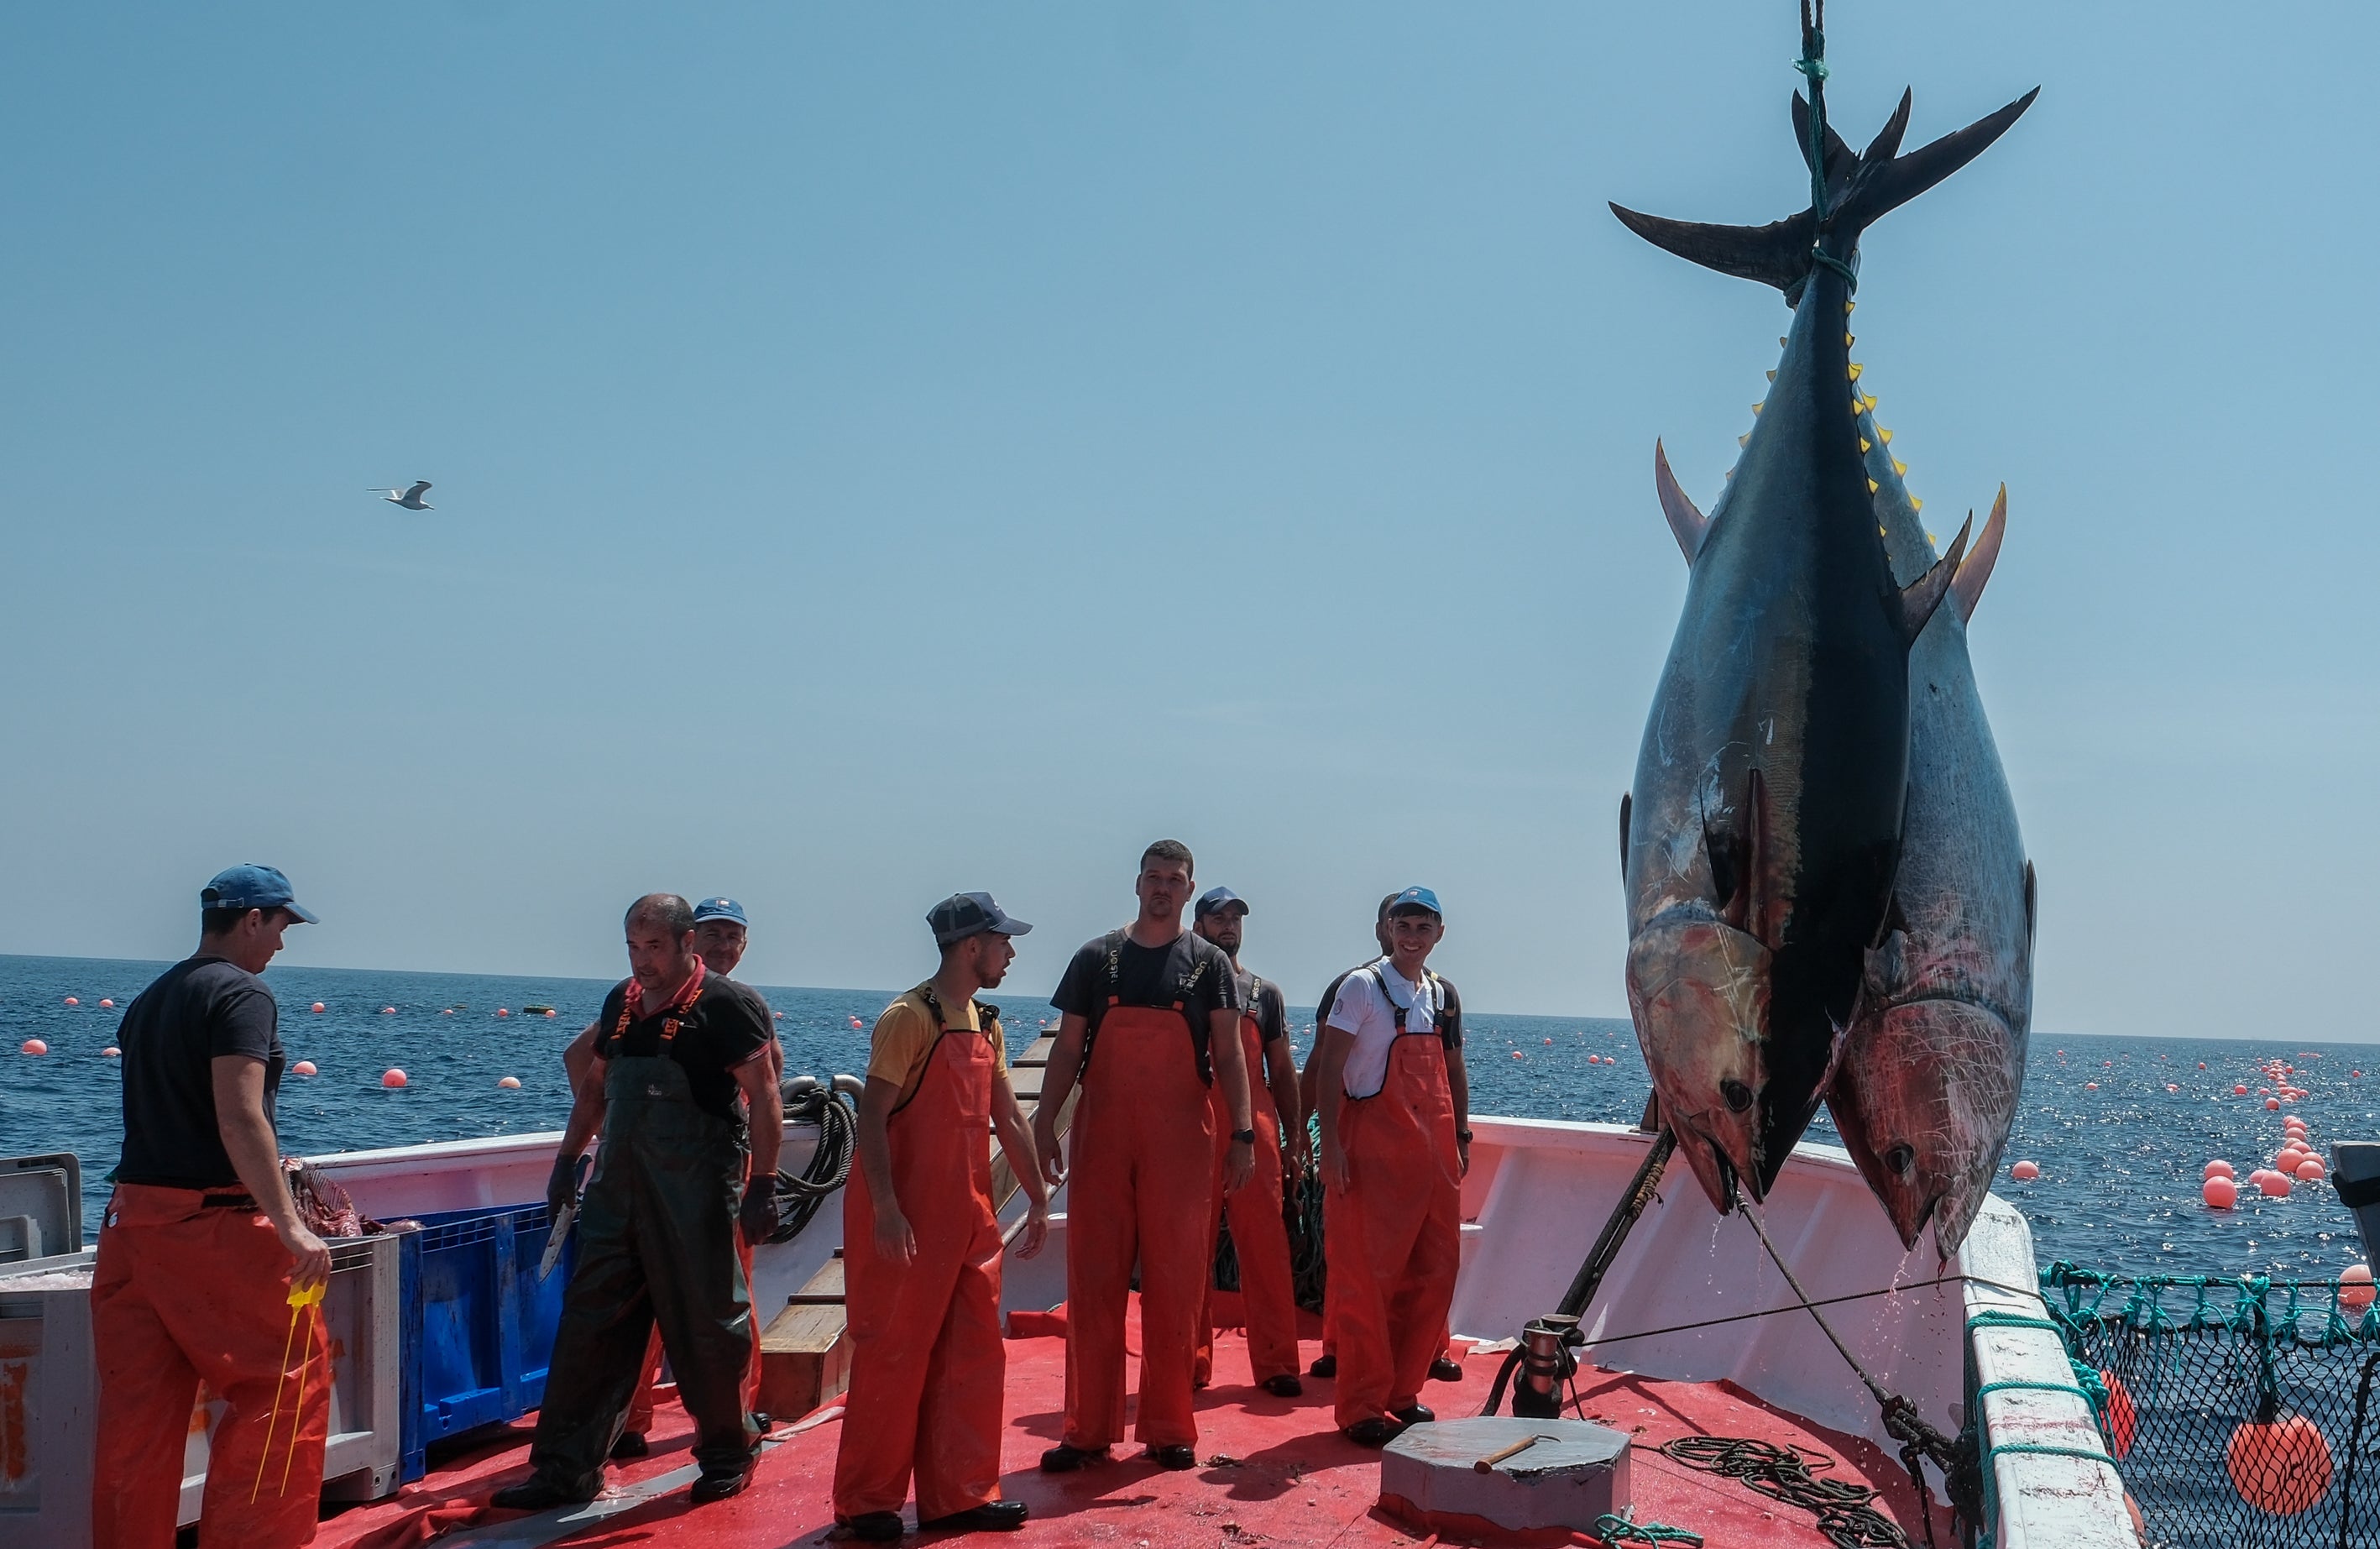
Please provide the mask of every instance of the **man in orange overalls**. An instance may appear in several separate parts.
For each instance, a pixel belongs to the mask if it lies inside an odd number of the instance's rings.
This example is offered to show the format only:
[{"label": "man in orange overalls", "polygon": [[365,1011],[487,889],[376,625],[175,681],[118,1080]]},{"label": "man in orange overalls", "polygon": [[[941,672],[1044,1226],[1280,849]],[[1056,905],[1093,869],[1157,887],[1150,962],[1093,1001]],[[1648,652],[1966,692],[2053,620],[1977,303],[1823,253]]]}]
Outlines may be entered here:
[{"label": "man in orange overalls", "polygon": [[[1227,1209],[1237,1263],[1252,1382],[1278,1397],[1301,1395],[1293,1275],[1284,1214],[1284,1142],[1290,1177],[1303,1174],[1307,1140],[1299,1091],[1299,1074],[1290,1048],[1284,998],[1278,985],[1239,967],[1239,955],[1249,905],[1226,886],[1202,894],[1193,912],[1193,930],[1227,954],[1238,977],[1241,1004],[1239,1031],[1249,1079],[1252,1126],[1257,1132],[1253,1170],[1246,1187],[1226,1193],[1220,1184],[1229,1148],[1218,1147],[1210,1239],[1217,1235]],[[1196,1379],[1202,1387],[1213,1378],[1212,1280],[1202,1301]],[[1229,1134],[1220,1092],[1214,1093],[1218,1133]]]},{"label": "man in orange overalls", "polygon": [[942,960],[934,977],[895,1000],[877,1020],[858,1116],[856,1161],[844,1193],[845,1301],[854,1349],[833,1486],[835,1518],[861,1540],[892,1541],[905,1531],[900,1510],[915,1477],[919,1531],[1016,1531],[1027,1520],[1026,1503],[1002,1499],[999,1482],[1005,1360],[999,1308],[1002,1248],[985,1136],[994,1132],[1029,1202],[1019,1257],[1037,1255],[1048,1234],[1047,1191],[1010,1079],[998,1008],[975,999],[980,990],[999,986],[1015,954],[1011,940],[1032,927],[1005,915],[987,893],[955,894],[928,913]]},{"label": "man in orange overalls", "polygon": [[261,976],[291,922],[314,923],[277,869],[246,864],[219,873],[202,891],[199,950],[154,981],[127,1009],[120,1031],[126,1140],[101,1233],[91,1300],[99,1383],[91,1541],[100,1549],[153,1549],[175,1543],[185,1444],[200,1383],[227,1406],[211,1441],[200,1543],[271,1549],[310,1543],[316,1531],[328,1421],[329,1351],[318,1305],[294,1303],[292,1295],[324,1285],[330,1273],[330,1250],[300,1219],[280,1166],[273,1108],[285,1057],[277,1033],[277,1003]]},{"label": "man in orange overalls", "polygon": [[[1051,1001],[1062,1014],[1032,1128],[1044,1179],[1069,1185],[1066,1394],[1062,1442],[1042,1455],[1042,1470],[1065,1472],[1105,1458],[1124,1432],[1125,1320],[1134,1265],[1139,1263],[1142,1351],[1135,1433],[1149,1458],[1170,1470],[1196,1466],[1194,1372],[1201,1298],[1211,1273],[1216,1118],[1209,1086],[1220,1091],[1230,1128],[1222,1184],[1231,1190],[1247,1185],[1256,1144],[1239,1026],[1239,989],[1228,956],[1180,924],[1194,887],[1192,853],[1177,840],[1160,840],[1145,850],[1134,886],[1141,907],[1133,924],[1087,943],[1073,957]],[[1080,1076],[1083,1092],[1072,1129],[1072,1174],[1062,1161],[1055,1121]]]},{"label": "man in orange overalls", "polygon": [[1425,964],[1444,933],[1442,911],[1432,891],[1415,886],[1397,895],[1387,912],[1388,957],[1345,977],[1322,1031],[1320,1072],[1322,1172],[1326,1187],[1327,1316],[1337,1360],[1334,1420],[1352,1440],[1366,1446],[1383,1446],[1405,1426],[1435,1419],[1417,1396],[1442,1346],[1459,1262],[1460,1183],[1469,1163],[1466,1116],[1459,1104],[1461,1048],[1450,1036],[1449,995]]}]

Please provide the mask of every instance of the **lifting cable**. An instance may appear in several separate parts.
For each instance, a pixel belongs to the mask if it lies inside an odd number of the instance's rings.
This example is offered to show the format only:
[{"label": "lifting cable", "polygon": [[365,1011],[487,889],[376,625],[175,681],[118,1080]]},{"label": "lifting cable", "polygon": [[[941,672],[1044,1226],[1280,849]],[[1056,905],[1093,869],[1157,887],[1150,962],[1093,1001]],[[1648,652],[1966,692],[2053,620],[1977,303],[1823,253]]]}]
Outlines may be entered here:
[{"label": "lifting cable", "polygon": [[832,1084],[814,1083],[788,1092],[784,1099],[784,1121],[816,1126],[820,1136],[811,1158],[799,1175],[781,1169],[775,1176],[777,1195],[783,1206],[779,1226],[767,1239],[771,1243],[787,1242],[808,1226],[828,1196],[845,1186],[856,1156],[856,1116],[854,1108]]}]

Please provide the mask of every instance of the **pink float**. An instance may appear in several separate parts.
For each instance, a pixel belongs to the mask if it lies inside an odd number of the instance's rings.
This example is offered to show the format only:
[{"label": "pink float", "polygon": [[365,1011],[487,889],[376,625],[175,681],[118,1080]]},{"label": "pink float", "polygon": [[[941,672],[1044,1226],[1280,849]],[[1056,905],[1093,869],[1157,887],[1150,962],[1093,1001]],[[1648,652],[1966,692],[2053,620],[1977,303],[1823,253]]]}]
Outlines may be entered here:
[{"label": "pink float", "polygon": [[2215,1209],[2228,1210],[2235,1207],[2239,1193],[2238,1186],[2232,1178],[2223,1176],[2212,1176],[2204,1180],[2202,1191],[2204,1203]]},{"label": "pink float", "polygon": [[22,1054],[29,1055],[44,1055],[48,1051],[48,1044],[41,1038],[29,1038],[23,1042],[20,1047]]},{"label": "pink float", "polygon": [[311,1005],[311,1013],[316,1014],[322,1014],[326,1008],[324,1003],[318,1001]]},{"label": "pink float", "polygon": [[516,1090],[521,1086],[520,1080],[516,1077],[507,1075],[499,1079],[497,1085],[500,1089]]},{"label": "pink float", "polygon": [[2216,1159],[2208,1162],[2203,1172],[2203,1177],[2209,1177],[2219,1176],[2228,1178],[2235,1177],[2234,1168],[2227,1160]]},{"label": "pink float", "polygon": [[64,998],[64,1005],[70,1007],[79,1006],[80,1003],[78,997],[70,995]]},{"label": "pink float", "polygon": [[110,1045],[102,1050],[102,1057],[111,1059],[119,1058],[122,1051],[117,1047]]},{"label": "pink float", "polygon": [[293,1074],[300,1076],[310,1077],[318,1074],[318,1068],[314,1062],[300,1059],[290,1067]]},{"label": "pink float", "polygon": [[2269,1198],[2287,1198],[2291,1193],[2293,1186],[2292,1180],[2285,1175],[2276,1171],[2266,1171],[2259,1183],[2262,1192]]},{"label": "pink float", "polygon": [[100,1008],[113,1008],[115,1004],[112,998],[103,998],[99,1003]]},{"label": "pink float", "polygon": [[2376,1297],[2374,1273],[2368,1264],[2360,1262],[2348,1267],[2341,1275],[2338,1299],[2342,1309],[2357,1311],[2369,1307]]},{"label": "pink float", "polygon": [[2269,1111],[2277,1111],[2280,1106],[2279,1101],[2276,1098],[2267,1098],[2265,1106]]},{"label": "pink float", "polygon": [[382,1079],[382,1085],[386,1089],[399,1089],[407,1085],[407,1077],[402,1069],[393,1067],[385,1071]]},{"label": "pink float", "polygon": [[508,1008],[499,1007],[494,1014],[499,1018],[508,1018],[510,1013]]},{"label": "pink float", "polygon": [[2301,1162],[2294,1171],[2295,1177],[2303,1182],[2318,1182],[2326,1176],[2326,1167],[2318,1158],[2308,1156]]},{"label": "pink float", "polygon": [[2037,1179],[2040,1176],[2040,1170],[2037,1164],[2030,1160],[2022,1160],[2014,1164],[2010,1169],[2010,1177],[2020,1181],[2030,1181]]}]

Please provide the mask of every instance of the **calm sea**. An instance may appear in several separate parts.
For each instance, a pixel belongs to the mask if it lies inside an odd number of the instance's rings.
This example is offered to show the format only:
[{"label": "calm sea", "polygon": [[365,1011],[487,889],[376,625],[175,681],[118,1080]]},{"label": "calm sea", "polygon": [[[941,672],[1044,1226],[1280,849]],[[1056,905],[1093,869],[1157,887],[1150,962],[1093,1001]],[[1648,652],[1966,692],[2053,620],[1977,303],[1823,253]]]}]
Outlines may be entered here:
[{"label": "calm sea", "polygon": [[[2031,1218],[2040,1257],[2139,1274],[2269,1275],[2327,1278],[2362,1256],[2351,1218],[2326,1185],[2301,1186],[2286,1201],[2249,1195],[2234,1212],[2208,1211],[2198,1194],[2204,1163],[2221,1155],[2245,1174],[2279,1149],[2282,1116],[2264,1109],[2258,1065],[2277,1055],[2296,1065],[2309,1095],[2290,1109],[2309,1121],[2314,1140],[2380,1137],[2380,1046],[2037,1035],[2009,1161],[2033,1159],[2043,1172],[2032,1184],[2000,1178],[1999,1191]],[[275,968],[269,970],[291,1060],[312,1060],[319,1075],[285,1078],[278,1112],[284,1150],[302,1153],[560,1128],[569,1106],[558,1059],[563,1045],[595,1014],[611,982]],[[83,1160],[87,1230],[94,1230],[122,1137],[116,1064],[104,1057],[124,1007],[164,964],[0,956],[0,1156],[72,1151]],[[1469,1015],[1473,1107],[1479,1113],[1632,1123],[1641,1113],[1649,1085],[1624,1020]],[[763,987],[778,1012],[790,1070],[825,1074],[863,1068],[867,1027],[892,992]],[[1053,1016],[1046,1002],[1004,990],[997,994],[1016,1034]],[[381,1073],[394,1066],[408,1075],[404,1090],[383,1090]],[[42,1057],[17,1053],[27,1038],[50,1045]],[[1812,1138],[1835,1141],[1822,1116]],[[524,1013],[526,1006],[552,1006],[553,1017]]]}]

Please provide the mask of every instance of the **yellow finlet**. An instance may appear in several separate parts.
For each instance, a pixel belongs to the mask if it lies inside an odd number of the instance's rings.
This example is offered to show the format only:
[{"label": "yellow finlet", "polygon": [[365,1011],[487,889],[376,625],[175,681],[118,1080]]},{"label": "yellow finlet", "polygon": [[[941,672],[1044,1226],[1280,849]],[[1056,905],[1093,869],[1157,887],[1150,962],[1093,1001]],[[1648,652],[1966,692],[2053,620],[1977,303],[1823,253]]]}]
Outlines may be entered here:
[{"label": "yellow finlet", "polygon": [[1913,496],[1911,497],[1911,504],[1912,510],[1922,510],[1923,505],[1923,500]]},{"label": "yellow finlet", "polygon": [[1873,494],[1878,492],[1879,486],[1877,480],[1871,478],[1867,481],[1869,492]]},{"label": "yellow finlet", "polygon": [[1779,341],[1780,348],[1785,347],[1789,344],[1789,340],[1788,336],[1780,335]]},{"label": "yellow finlet", "polygon": [[1777,372],[1772,369],[1766,372],[1767,379],[1773,383],[1776,377]]},{"label": "yellow finlet", "polygon": [[1866,438],[1863,437],[1859,440],[1860,450],[1864,455],[1871,451],[1871,444]]},{"label": "yellow finlet", "polygon": [[1849,367],[1848,376],[1850,381],[1857,381],[1864,371],[1864,364],[1857,362],[1852,362]]},{"label": "yellow finlet", "polygon": [[1898,476],[1905,477],[1908,470],[1907,466],[1896,457],[1893,461],[1894,470]]},{"label": "yellow finlet", "polygon": [[1926,538],[1929,544],[1938,546],[1938,540],[1934,532],[1929,531],[1926,534]]},{"label": "yellow finlet", "polygon": [[1765,400],[1761,401],[1755,401],[1752,406],[1752,412],[1756,415],[1761,412]]},{"label": "yellow finlet", "polygon": [[1893,433],[1886,428],[1878,426],[1878,437],[1881,442],[1888,445],[1892,439]]},{"label": "yellow finlet", "polygon": [[1750,438],[1749,432],[1738,437],[1740,447],[1747,445]]},{"label": "yellow finlet", "polygon": [[1855,342],[1854,335],[1848,332],[1844,334],[1844,344],[1847,348],[1852,346]]},{"label": "yellow finlet", "polygon": [[1854,309],[1856,304],[1855,300],[1847,299],[1844,304],[1844,311],[1847,316],[1851,314]]},{"label": "yellow finlet", "polygon": [[1864,408],[1868,412],[1873,412],[1880,403],[1880,399],[1876,396],[1869,395],[1863,399]]}]

